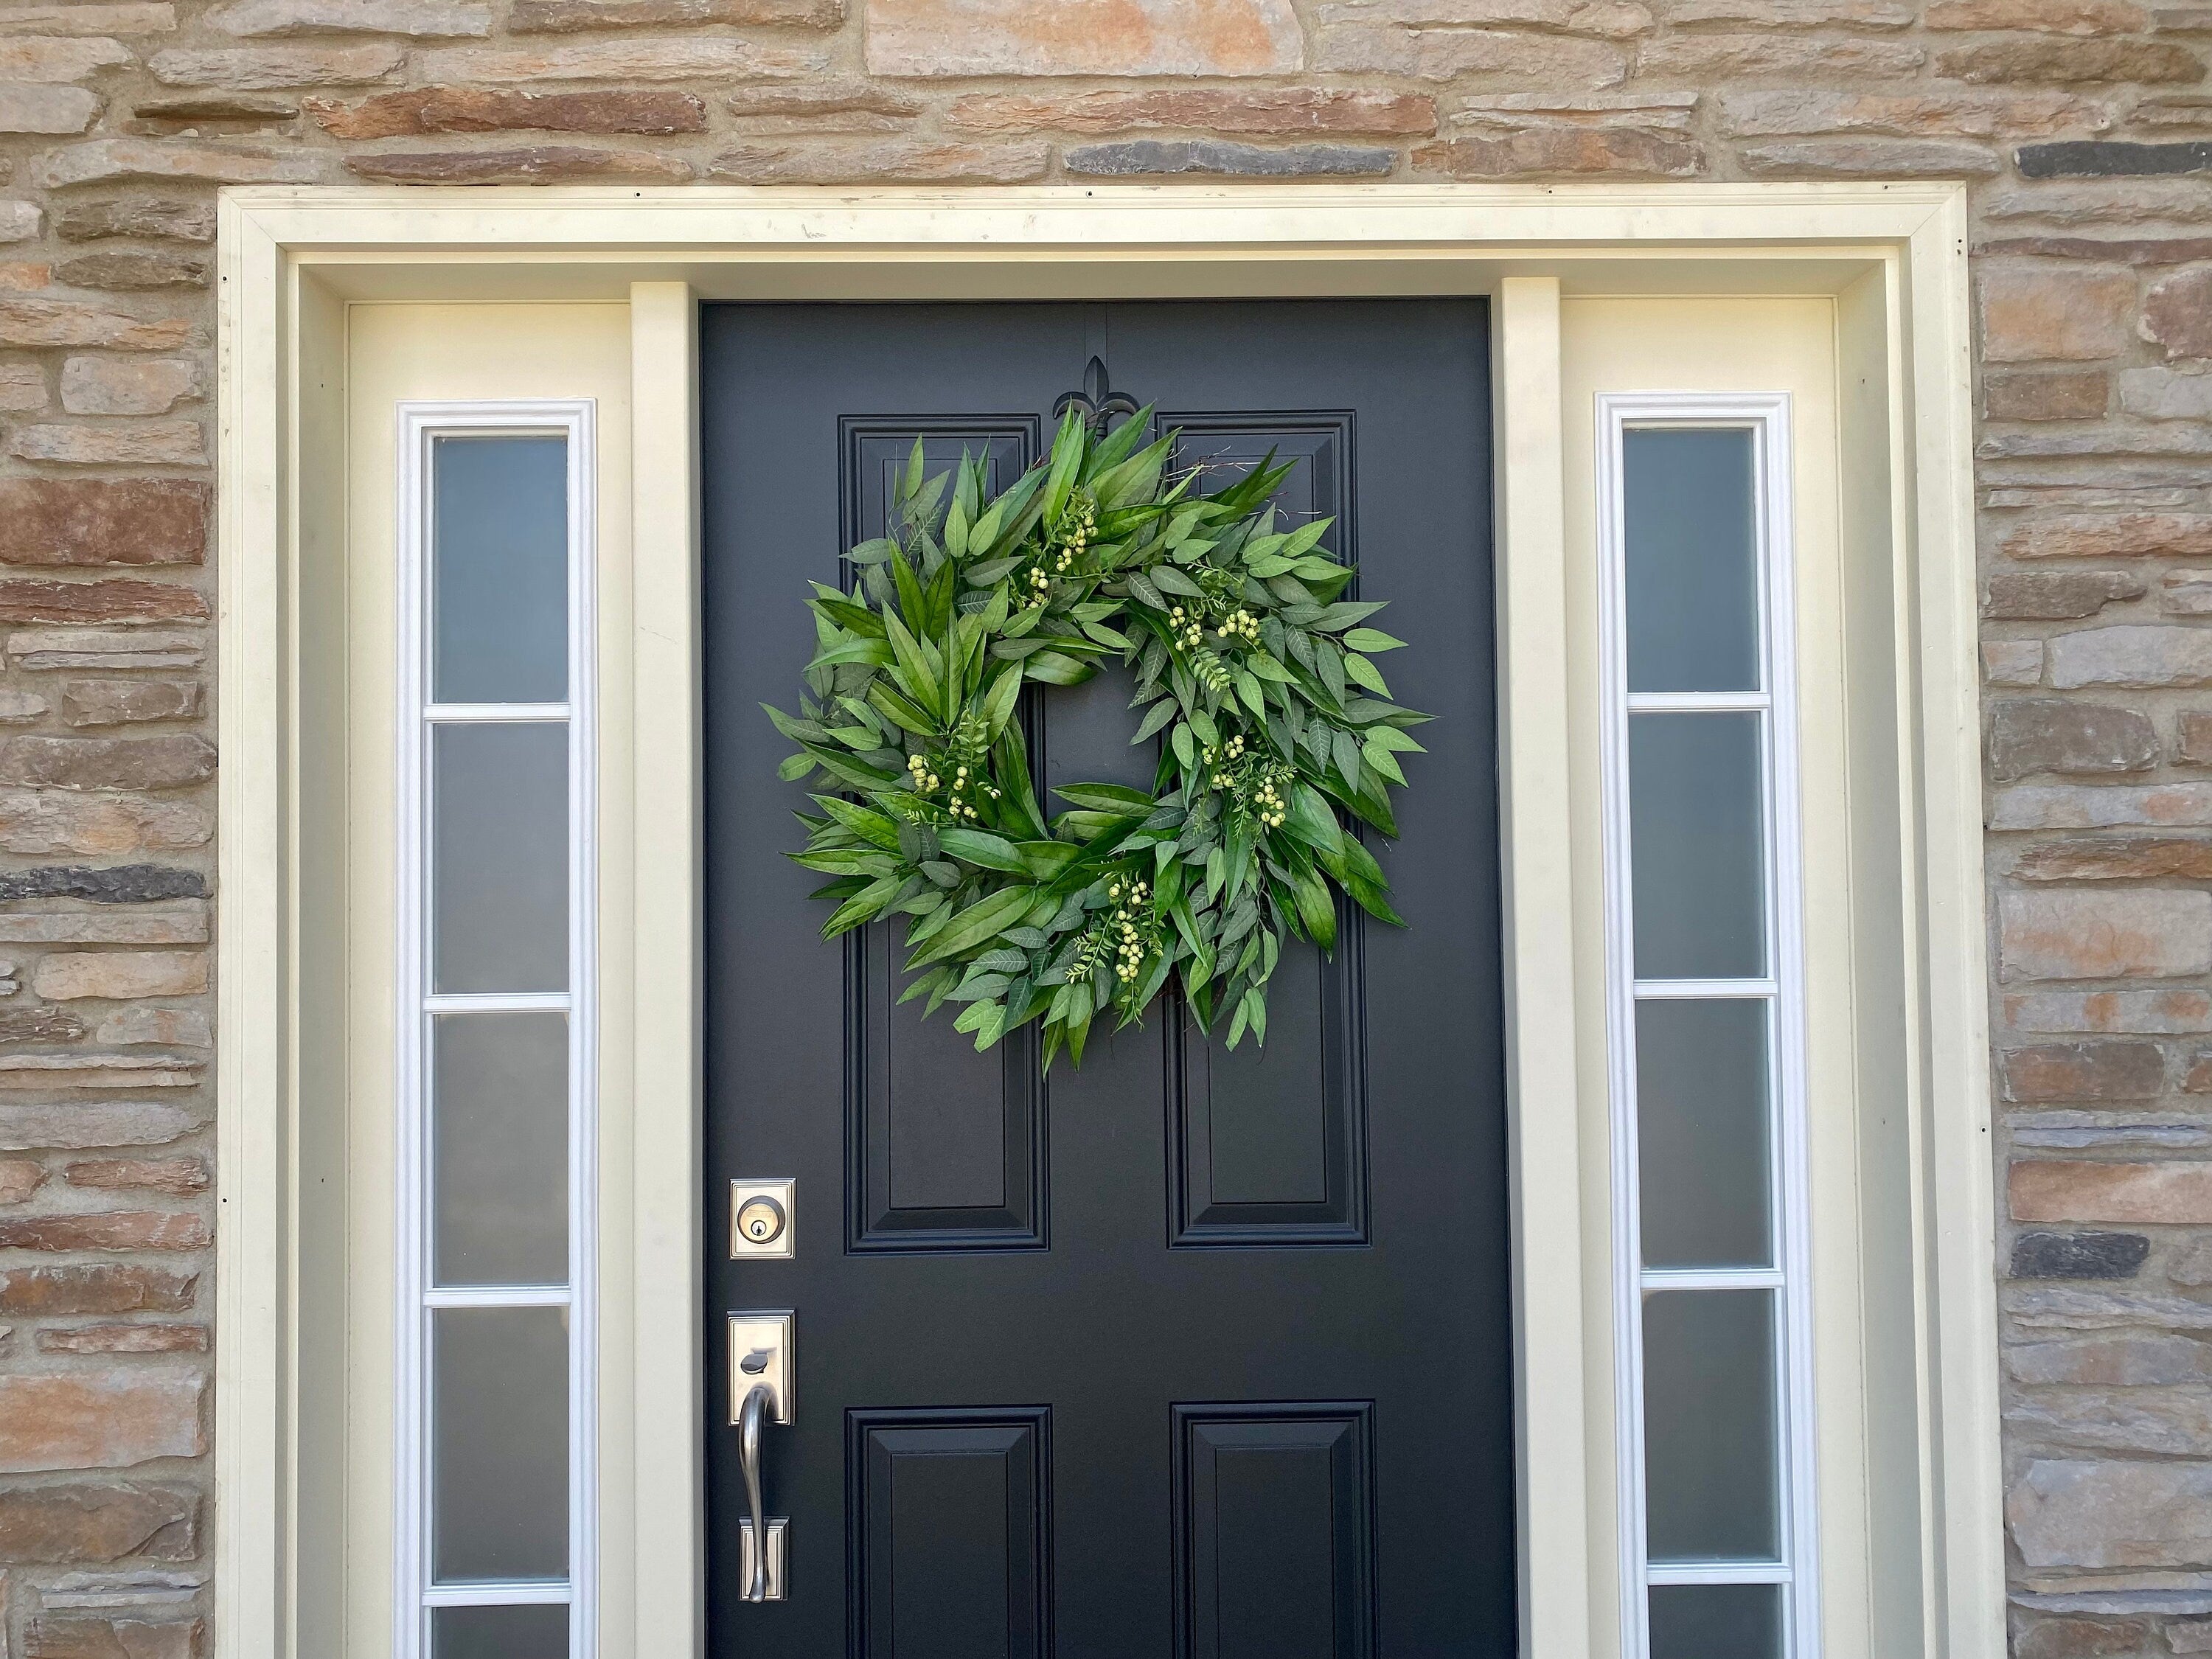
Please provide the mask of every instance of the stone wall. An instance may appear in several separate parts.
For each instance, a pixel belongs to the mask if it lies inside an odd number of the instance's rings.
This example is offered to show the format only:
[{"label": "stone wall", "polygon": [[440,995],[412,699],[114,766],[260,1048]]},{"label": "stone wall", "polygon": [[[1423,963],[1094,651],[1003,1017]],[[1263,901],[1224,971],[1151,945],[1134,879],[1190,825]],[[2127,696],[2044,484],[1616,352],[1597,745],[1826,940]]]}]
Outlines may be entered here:
[{"label": "stone wall", "polygon": [[2023,1658],[2212,1653],[2212,9],[2201,0],[487,0],[0,1],[0,1659],[181,1659],[205,1650],[212,1127],[209,1060],[210,240],[220,182],[1014,181],[1125,178],[1966,178],[1974,185],[1994,998],[2006,1165],[2002,1277],[2015,1648]]}]

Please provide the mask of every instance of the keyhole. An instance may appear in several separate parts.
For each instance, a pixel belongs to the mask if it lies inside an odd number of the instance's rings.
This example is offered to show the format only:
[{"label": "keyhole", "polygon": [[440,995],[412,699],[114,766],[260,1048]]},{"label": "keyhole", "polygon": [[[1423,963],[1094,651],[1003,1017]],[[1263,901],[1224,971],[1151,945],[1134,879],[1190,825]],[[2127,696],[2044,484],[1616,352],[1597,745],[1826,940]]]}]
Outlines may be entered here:
[{"label": "keyhole", "polygon": [[737,1230],[740,1237],[759,1247],[772,1243],[781,1237],[787,1224],[786,1213],[775,1200],[764,1194],[757,1194],[746,1200],[738,1212]]}]

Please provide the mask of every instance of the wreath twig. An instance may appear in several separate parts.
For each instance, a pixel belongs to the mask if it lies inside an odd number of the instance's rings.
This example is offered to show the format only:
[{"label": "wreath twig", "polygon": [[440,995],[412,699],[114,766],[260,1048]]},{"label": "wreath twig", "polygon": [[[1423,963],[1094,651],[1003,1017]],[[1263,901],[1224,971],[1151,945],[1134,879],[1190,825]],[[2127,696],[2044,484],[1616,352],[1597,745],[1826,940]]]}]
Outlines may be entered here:
[{"label": "wreath twig", "polygon": [[[816,896],[837,901],[825,938],[896,914],[908,916],[906,999],[964,1004],[956,1024],[984,1049],[1024,1023],[1042,1018],[1047,1065],[1064,1042],[1077,1064],[1093,1020],[1107,1010],[1133,1023],[1173,976],[1203,1027],[1228,1014],[1227,1043],[1267,1035],[1266,988],[1289,933],[1334,950],[1339,889],[1373,916],[1400,926],[1381,870],[1352,823],[1396,835],[1389,789],[1406,782],[1397,756],[1422,749],[1407,730],[1430,717],[1395,705],[1372,657],[1404,643],[1364,623],[1382,604],[1340,599],[1354,572],[1316,550],[1328,519],[1279,532],[1268,500],[1291,469],[1267,462],[1216,493],[1200,493],[1198,470],[1167,473],[1174,433],[1143,447],[1150,408],[1100,435],[1071,408],[1047,458],[991,500],[981,458],[927,479],[919,440],[895,485],[891,535],[851,549],[854,591],[813,584],[817,645],[798,715],[767,711],[799,748],[781,775],[816,782],[800,864],[832,878]],[[1069,808],[1048,817],[1036,798],[1017,711],[1024,684],[1074,685],[1115,657],[1136,671],[1137,745],[1163,736],[1152,793],[1101,782],[1058,787]]]}]

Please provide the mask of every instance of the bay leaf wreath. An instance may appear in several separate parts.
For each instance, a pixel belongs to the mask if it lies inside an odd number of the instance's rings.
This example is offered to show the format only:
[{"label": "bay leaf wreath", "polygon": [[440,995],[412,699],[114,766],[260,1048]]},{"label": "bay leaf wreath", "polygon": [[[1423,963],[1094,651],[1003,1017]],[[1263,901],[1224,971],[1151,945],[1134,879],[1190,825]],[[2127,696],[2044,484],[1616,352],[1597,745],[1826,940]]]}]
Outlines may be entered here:
[{"label": "bay leaf wreath", "polygon": [[[1131,1024],[1173,978],[1203,1028],[1228,1015],[1227,1045],[1267,1035],[1267,986],[1290,934],[1334,949],[1338,889],[1374,916],[1400,926],[1383,875],[1352,822],[1395,836],[1389,790],[1406,781],[1397,757],[1422,748],[1407,731],[1429,717],[1395,705],[1373,657],[1404,642],[1363,623],[1382,605],[1340,598],[1354,572],[1317,550],[1328,519],[1278,531],[1269,500],[1291,468],[1273,460],[1209,495],[1199,468],[1170,472],[1176,433],[1144,446],[1149,408],[1103,432],[1071,407],[1048,456],[992,500],[980,457],[927,479],[920,440],[895,483],[890,536],[853,547],[854,592],[813,583],[817,643],[797,716],[768,709],[778,730],[799,745],[780,775],[816,783],[799,863],[831,878],[815,896],[837,901],[825,938],[890,916],[908,915],[906,1000],[963,1005],[955,1024],[984,1050],[1026,1022],[1041,1019],[1047,1066],[1064,1044],[1078,1065],[1092,1022],[1108,1012]],[[1024,684],[1075,685],[1113,658],[1135,668],[1136,745],[1164,734],[1152,793],[1106,783],[1060,785],[1067,809],[1048,817],[1036,797],[1018,708]]]}]

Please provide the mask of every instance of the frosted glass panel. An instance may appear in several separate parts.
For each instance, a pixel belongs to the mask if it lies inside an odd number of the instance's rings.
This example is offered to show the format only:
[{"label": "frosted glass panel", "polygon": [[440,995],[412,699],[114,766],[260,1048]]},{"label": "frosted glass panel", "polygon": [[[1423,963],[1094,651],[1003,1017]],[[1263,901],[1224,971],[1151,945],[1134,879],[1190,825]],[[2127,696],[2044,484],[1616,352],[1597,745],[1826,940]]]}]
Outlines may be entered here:
[{"label": "frosted glass panel", "polygon": [[556,1012],[441,1014],[433,1018],[434,1284],[441,1286],[561,1284],[568,1275],[568,1051],[566,1016]]},{"label": "frosted glass panel", "polygon": [[1638,1154],[1644,1261],[1647,1268],[1771,1266],[1767,1004],[1759,999],[1728,1000],[1645,1000],[1636,1007]]},{"label": "frosted glass panel", "polygon": [[1656,1586],[1650,1589],[1650,1659],[1779,1659],[1784,1651],[1782,1621],[1784,1587],[1771,1584]]},{"label": "frosted glass panel", "polygon": [[440,437],[433,441],[432,700],[443,702],[562,702],[568,692],[568,445],[565,437]]},{"label": "frosted glass panel", "polygon": [[1635,713],[1629,721],[1631,839],[1635,973],[1649,979],[1762,977],[1765,970],[1764,858],[1760,715],[1755,713]]},{"label": "frosted glass panel", "polygon": [[1623,434],[1626,641],[1629,690],[1633,692],[1759,690],[1759,669],[1753,435],[1748,429],[1630,429]]},{"label": "frosted glass panel", "polygon": [[568,988],[568,727],[556,723],[439,725],[433,736],[432,915],[433,989],[441,993],[559,991]]},{"label": "frosted glass panel", "polygon": [[1649,1558],[1653,1561],[1779,1559],[1773,1292],[1764,1290],[1665,1291],[1647,1295],[1644,1304],[1644,1419]]},{"label": "frosted glass panel", "polygon": [[567,1659],[570,1611],[565,1604],[522,1607],[447,1607],[433,1610],[432,1659]]},{"label": "frosted glass panel", "polygon": [[432,1530],[434,1574],[439,1583],[487,1579],[561,1579],[568,1567],[567,1311],[562,1308],[440,1309],[432,1312]]}]

